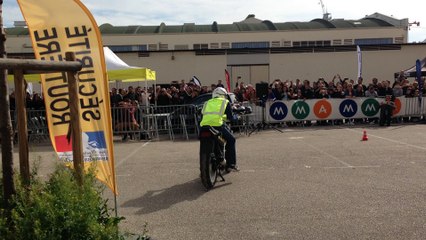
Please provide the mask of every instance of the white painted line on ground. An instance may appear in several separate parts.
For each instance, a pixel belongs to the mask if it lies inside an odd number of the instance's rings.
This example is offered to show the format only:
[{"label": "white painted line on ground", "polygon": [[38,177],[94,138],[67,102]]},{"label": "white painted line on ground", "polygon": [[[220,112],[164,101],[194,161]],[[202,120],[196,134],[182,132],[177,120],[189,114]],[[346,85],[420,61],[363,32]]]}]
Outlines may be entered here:
[{"label": "white painted line on ground", "polygon": [[355,166],[345,167],[347,166],[343,167],[324,167],[324,169],[338,169],[353,168],[353,169],[356,168],[378,168],[381,166],[379,165],[367,165],[363,166]]},{"label": "white painted line on ground", "polygon": [[133,175],[130,174],[126,174],[122,175],[116,175],[116,177],[129,177]]},{"label": "white painted line on ground", "polygon": [[[426,150],[426,147],[423,147],[415,145],[400,141],[392,139],[379,136],[370,134],[367,135],[372,137],[384,140],[391,142],[400,144],[415,148],[423,150]],[[356,132],[358,133],[360,131],[353,130],[355,129],[346,128],[345,129],[349,131]]]},{"label": "white painted line on ground", "polygon": [[125,157],[120,160],[122,161],[117,162],[115,165],[115,167],[119,167],[121,165],[134,155],[141,149],[146,146],[151,142],[149,141],[147,142],[135,149],[129,154]]},{"label": "white painted line on ground", "polygon": [[355,167],[351,165],[330,154],[310,144],[304,143],[306,145],[322,154],[323,154],[330,157],[331,158],[341,163],[342,164],[346,166],[344,167],[350,168]]}]

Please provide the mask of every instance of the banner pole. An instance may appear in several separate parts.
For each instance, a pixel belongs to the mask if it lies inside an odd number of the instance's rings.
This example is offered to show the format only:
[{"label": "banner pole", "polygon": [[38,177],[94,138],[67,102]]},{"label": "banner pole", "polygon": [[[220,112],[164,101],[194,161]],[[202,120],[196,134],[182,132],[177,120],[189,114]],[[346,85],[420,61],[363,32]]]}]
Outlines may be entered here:
[{"label": "banner pole", "polygon": [[114,195],[114,199],[115,211],[115,216],[117,219],[118,215],[118,211],[117,207],[118,209],[117,200],[117,195],[116,194],[112,194]]}]

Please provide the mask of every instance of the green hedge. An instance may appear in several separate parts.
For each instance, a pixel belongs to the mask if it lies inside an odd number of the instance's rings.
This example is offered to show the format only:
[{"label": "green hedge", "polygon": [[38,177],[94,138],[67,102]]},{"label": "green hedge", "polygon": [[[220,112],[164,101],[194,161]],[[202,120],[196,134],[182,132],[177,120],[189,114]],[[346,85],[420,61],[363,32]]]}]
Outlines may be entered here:
[{"label": "green hedge", "polygon": [[[114,239],[125,239],[124,235],[119,233],[118,224],[123,218],[115,217],[111,216],[107,201],[102,199],[102,193],[104,189],[97,181],[93,173],[89,173],[84,176],[84,183],[82,187],[77,187],[76,180],[70,169],[58,166],[57,170],[52,174],[49,180],[44,182],[34,176],[30,186],[30,190],[26,190],[20,181],[15,181],[18,183],[16,187],[17,192],[12,201],[13,208],[12,213],[12,228],[7,226],[4,207],[0,204],[0,239],[11,240],[24,240],[28,239],[53,240],[65,239],[69,240]],[[3,204],[3,188],[0,192],[0,200]],[[145,235],[137,237],[139,239],[149,239]]]}]

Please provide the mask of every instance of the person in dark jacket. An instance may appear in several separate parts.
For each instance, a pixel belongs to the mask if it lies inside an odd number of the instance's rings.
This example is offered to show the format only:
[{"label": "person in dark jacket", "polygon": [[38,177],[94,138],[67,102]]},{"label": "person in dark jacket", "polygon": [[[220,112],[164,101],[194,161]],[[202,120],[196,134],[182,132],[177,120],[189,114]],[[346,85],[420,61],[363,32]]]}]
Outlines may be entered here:
[{"label": "person in dark jacket", "polygon": [[385,124],[388,126],[390,126],[391,119],[392,117],[393,111],[395,108],[395,102],[394,104],[395,97],[392,95],[386,95],[385,100],[385,101],[381,103],[380,108],[380,117],[379,122],[380,126],[384,126]]}]

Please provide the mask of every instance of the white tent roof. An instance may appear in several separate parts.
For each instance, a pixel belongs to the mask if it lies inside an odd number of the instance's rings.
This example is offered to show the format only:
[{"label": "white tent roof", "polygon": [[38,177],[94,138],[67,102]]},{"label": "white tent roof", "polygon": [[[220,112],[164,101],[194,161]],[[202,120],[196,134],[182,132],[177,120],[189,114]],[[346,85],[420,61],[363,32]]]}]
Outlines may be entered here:
[{"label": "white tent roof", "polygon": [[114,53],[108,47],[104,47],[105,62],[109,78],[109,80],[133,81],[147,81],[156,80],[156,76],[155,71],[148,68],[130,66],[122,60]]},{"label": "white tent roof", "polygon": [[[156,72],[148,68],[130,66],[122,60],[107,47],[104,47],[103,50],[104,50],[105,62],[107,70],[108,77],[110,81],[120,80],[124,82],[143,81],[151,81],[156,80]],[[29,74],[25,75],[25,79],[30,82],[37,82],[41,81],[40,74]],[[13,80],[13,75],[8,75],[8,80]]]}]

